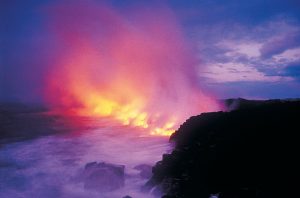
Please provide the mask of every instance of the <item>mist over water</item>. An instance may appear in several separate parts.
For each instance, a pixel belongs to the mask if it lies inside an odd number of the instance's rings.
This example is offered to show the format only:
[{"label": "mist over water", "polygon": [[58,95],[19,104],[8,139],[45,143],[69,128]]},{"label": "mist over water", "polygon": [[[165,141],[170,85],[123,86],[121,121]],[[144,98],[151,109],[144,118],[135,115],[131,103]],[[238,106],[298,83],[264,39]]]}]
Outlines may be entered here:
[{"label": "mist over water", "polygon": [[[10,49],[1,68],[9,78],[3,78],[3,93],[0,100],[30,103],[38,102],[48,107],[50,112],[65,116],[91,116],[86,129],[62,134],[51,135],[16,143],[7,143],[0,148],[0,197],[31,197],[114,198],[119,198],[127,195],[146,198],[153,196],[144,194],[139,190],[147,180],[139,177],[139,171],[133,167],[143,164],[154,165],[169,148],[168,137],[189,117],[203,112],[220,110],[219,105],[215,98],[200,87],[196,71],[199,64],[195,47],[187,38],[173,11],[162,2],[156,2],[153,7],[147,4],[124,7],[115,6],[107,1],[85,0],[47,1],[26,6],[24,22],[20,23],[24,28],[17,39],[11,39]],[[83,182],[78,181],[78,177],[87,163],[96,161],[121,165],[125,165],[125,186],[119,190],[106,193],[101,193],[85,189]],[[23,132],[15,134],[52,134],[54,126],[46,119],[36,119],[33,115],[34,122],[27,124],[28,131],[22,131],[23,124],[31,119],[29,115],[17,116],[15,129]],[[5,111],[0,119],[11,122]],[[9,136],[12,132],[9,126],[4,134]],[[75,126],[83,120],[77,120],[69,125]],[[8,7],[17,12],[13,3]],[[51,132],[41,132],[49,127]],[[30,129],[35,128],[34,132]]]},{"label": "mist over water", "polygon": [[186,119],[192,115],[202,112],[218,110],[219,107],[214,97],[198,86],[196,69],[197,63],[196,52],[183,33],[172,10],[163,4],[158,4],[154,13],[151,7],[143,6],[132,7],[122,12],[114,6],[94,1],[80,1],[71,4],[64,1],[45,7],[47,29],[59,43],[58,49],[60,53],[52,62],[51,71],[47,77],[48,85],[45,89],[47,100],[53,108],[81,115],[94,115],[104,117],[109,116],[125,125],[137,126],[150,129],[151,134],[169,135]]},{"label": "mist over water", "polygon": [[[148,133],[165,135],[169,135],[186,119],[192,115],[202,112],[219,110],[219,106],[213,96],[201,88],[196,70],[200,65],[195,44],[190,41],[184,33],[181,25],[172,9],[162,2],[157,2],[152,5],[146,3],[132,4],[124,7],[116,6],[109,1],[83,0],[73,1],[63,0],[61,1],[48,1],[26,6],[26,16],[21,26],[26,26],[17,39],[11,39],[4,61],[0,66],[3,71],[5,78],[1,79],[1,89],[0,100],[31,103],[37,101],[58,111],[74,115],[110,117],[122,124],[141,127],[150,129]],[[17,14],[16,5],[9,3],[13,11]]]},{"label": "mist over water", "polygon": [[[138,170],[134,169],[135,166],[142,164],[154,165],[155,162],[161,159],[161,155],[170,149],[167,137],[159,136],[149,136],[140,129],[119,126],[107,120],[98,121],[94,119],[93,122],[99,125],[97,128],[89,129],[75,133],[69,133],[62,135],[57,135],[45,136],[37,139],[3,145],[0,150],[0,197],[10,198],[27,197],[41,197],[45,198],[62,197],[83,198],[87,197],[108,198],[120,198],[126,195],[134,197],[154,197],[154,195],[141,193],[141,188],[147,180],[140,177]],[[84,184],[77,179],[86,164],[93,161],[111,163],[121,165],[125,165],[125,187],[111,192],[103,193],[92,190],[84,189]]]}]

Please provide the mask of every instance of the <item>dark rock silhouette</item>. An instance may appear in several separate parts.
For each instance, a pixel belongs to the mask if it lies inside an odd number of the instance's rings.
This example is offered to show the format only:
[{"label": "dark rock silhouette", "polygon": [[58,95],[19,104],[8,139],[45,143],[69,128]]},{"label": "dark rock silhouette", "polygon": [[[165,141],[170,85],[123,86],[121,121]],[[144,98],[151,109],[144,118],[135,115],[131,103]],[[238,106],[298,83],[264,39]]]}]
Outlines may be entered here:
[{"label": "dark rock silhouette", "polygon": [[84,187],[85,189],[94,190],[101,192],[109,192],[120,188],[124,186],[125,177],[124,172],[125,166],[112,164],[102,162],[98,163],[96,162],[92,162],[87,164],[86,165],[82,175],[82,179],[84,183]]},{"label": "dark rock silhouette", "polygon": [[272,101],[251,103],[251,101],[242,101],[247,103],[247,105],[237,110],[229,112],[220,112],[206,113],[196,116],[190,118],[170,137],[170,141],[174,141],[175,146],[172,153],[163,155],[163,159],[156,164],[153,168],[153,176],[145,186],[146,190],[160,189],[165,194],[163,198],[207,198],[213,194],[219,194],[219,198],[261,198],[284,197],[295,197],[299,196],[299,163],[300,139],[298,134],[300,131],[300,101],[284,101],[274,100]]}]

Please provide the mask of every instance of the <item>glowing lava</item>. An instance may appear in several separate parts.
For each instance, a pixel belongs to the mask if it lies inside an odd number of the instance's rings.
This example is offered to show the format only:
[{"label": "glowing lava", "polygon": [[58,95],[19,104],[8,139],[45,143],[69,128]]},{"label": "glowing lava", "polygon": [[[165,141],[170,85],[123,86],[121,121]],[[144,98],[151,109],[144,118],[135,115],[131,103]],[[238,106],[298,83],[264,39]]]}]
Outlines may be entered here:
[{"label": "glowing lava", "polygon": [[148,129],[151,135],[171,135],[182,121],[191,116],[202,112],[218,110],[218,106],[214,99],[204,94],[197,86],[197,79],[195,68],[196,60],[192,48],[185,40],[172,12],[167,8],[162,6],[153,13],[152,9],[143,8],[133,9],[128,13],[118,12],[112,7],[90,1],[80,1],[76,4],[59,3],[48,8],[50,30],[58,43],[60,55],[54,62],[54,68],[49,80],[49,97],[53,105],[60,108],[76,114],[90,116],[109,117],[125,125],[135,126]]}]

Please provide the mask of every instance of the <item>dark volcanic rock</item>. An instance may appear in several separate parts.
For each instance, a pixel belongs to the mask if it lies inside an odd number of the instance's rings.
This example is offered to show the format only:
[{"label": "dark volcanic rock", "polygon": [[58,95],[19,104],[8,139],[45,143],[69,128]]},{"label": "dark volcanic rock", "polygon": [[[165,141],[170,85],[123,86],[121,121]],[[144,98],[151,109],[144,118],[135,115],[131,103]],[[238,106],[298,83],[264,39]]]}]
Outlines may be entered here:
[{"label": "dark volcanic rock", "polygon": [[124,173],[125,166],[112,164],[102,162],[98,163],[96,162],[93,162],[86,164],[83,174],[84,188],[89,189],[95,190],[101,192],[109,192],[120,188],[124,186],[124,182],[125,178]]},{"label": "dark volcanic rock", "polygon": [[162,161],[158,162],[153,168],[153,176],[147,183],[145,189],[159,188],[165,193],[164,197],[197,198],[208,198],[211,194],[215,194],[219,193],[219,198],[260,198],[283,197],[294,197],[298,196],[298,182],[300,165],[298,161],[300,148],[298,133],[300,132],[299,127],[300,101],[273,101],[273,102],[256,105],[229,112],[222,112],[206,113],[189,118],[169,139],[175,143],[175,147],[172,153],[164,155]]}]

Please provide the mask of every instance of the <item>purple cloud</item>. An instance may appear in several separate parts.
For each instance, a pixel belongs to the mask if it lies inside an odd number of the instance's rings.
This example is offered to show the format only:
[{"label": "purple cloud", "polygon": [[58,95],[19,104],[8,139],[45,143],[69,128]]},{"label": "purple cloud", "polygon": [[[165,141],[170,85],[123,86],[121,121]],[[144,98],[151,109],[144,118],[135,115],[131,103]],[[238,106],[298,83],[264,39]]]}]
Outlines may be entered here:
[{"label": "purple cloud", "polygon": [[235,24],[231,26],[222,24],[208,29],[198,29],[199,49],[199,55],[202,61],[203,66],[199,69],[199,78],[205,81],[210,89],[218,95],[225,97],[234,97],[238,96],[251,98],[261,96],[261,98],[291,97],[295,97],[299,96],[300,78],[300,64],[293,63],[300,63],[300,30],[299,26],[293,20],[281,18],[276,18],[274,20],[250,26],[246,24]]},{"label": "purple cloud", "polygon": [[282,36],[276,37],[272,39],[263,45],[260,51],[263,58],[268,58],[274,55],[279,54],[285,51],[285,50],[294,48],[300,46],[300,31],[295,31],[297,32],[291,32],[286,34]]}]

